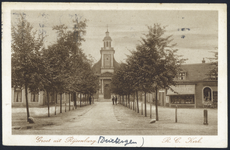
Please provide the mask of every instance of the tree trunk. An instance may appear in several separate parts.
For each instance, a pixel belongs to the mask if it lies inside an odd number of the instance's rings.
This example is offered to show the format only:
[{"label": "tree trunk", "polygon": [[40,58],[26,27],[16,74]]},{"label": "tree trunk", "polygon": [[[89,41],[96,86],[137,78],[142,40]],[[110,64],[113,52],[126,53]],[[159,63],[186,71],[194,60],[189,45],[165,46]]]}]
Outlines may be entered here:
[{"label": "tree trunk", "polygon": [[71,93],[69,93],[69,112],[70,110],[70,103],[71,97]]},{"label": "tree trunk", "polygon": [[62,113],[62,93],[60,93],[60,113]]},{"label": "tree trunk", "polygon": [[137,113],[139,113],[139,109],[138,96],[138,91],[136,92],[137,96]]},{"label": "tree trunk", "polygon": [[66,94],[64,92],[65,104],[65,113],[66,111]]},{"label": "tree trunk", "polygon": [[135,94],[134,92],[133,104],[133,110],[135,110]]},{"label": "tree trunk", "polygon": [[90,95],[86,94],[86,103],[89,104],[89,96]]},{"label": "tree trunk", "polygon": [[128,97],[129,109],[130,107],[130,95],[128,93]]},{"label": "tree trunk", "polygon": [[158,121],[159,120],[158,115],[158,107],[157,94],[157,89],[158,91],[157,86],[155,92],[156,92],[155,96],[156,95],[155,103],[156,111],[156,121]]},{"label": "tree trunk", "polygon": [[145,117],[147,117],[147,113],[146,106],[146,91],[145,93]]},{"label": "tree trunk", "polygon": [[150,119],[152,119],[152,104],[150,100]]},{"label": "tree trunk", "polygon": [[122,95],[122,103],[124,107],[124,95]]},{"label": "tree trunk", "polygon": [[56,94],[55,105],[55,116],[56,114],[56,109],[57,97],[57,92],[56,90]]},{"label": "tree trunk", "polygon": [[46,90],[47,94],[47,100],[48,112],[48,117],[50,117],[50,113],[49,100],[49,94],[48,90]]},{"label": "tree trunk", "polygon": [[81,106],[81,92],[80,94],[80,108]]},{"label": "tree trunk", "polygon": [[29,111],[28,98],[27,84],[26,82],[25,87],[25,91],[26,103],[27,117],[27,123],[29,121],[29,117],[30,117]]},{"label": "tree trunk", "polygon": [[82,105],[85,105],[85,101],[84,96],[86,95],[82,94]]},{"label": "tree trunk", "polygon": [[82,97],[83,101],[82,101],[85,106],[85,95],[83,93]]},{"label": "tree trunk", "polygon": [[73,93],[74,106],[78,105],[76,103],[76,92]]},{"label": "tree trunk", "polygon": [[77,108],[77,102],[78,94],[75,92],[74,94],[76,106],[76,110]]},{"label": "tree trunk", "polygon": [[125,100],[126,104],[125,104],[127,108],[127,94],[126,96],[126,102]]}]

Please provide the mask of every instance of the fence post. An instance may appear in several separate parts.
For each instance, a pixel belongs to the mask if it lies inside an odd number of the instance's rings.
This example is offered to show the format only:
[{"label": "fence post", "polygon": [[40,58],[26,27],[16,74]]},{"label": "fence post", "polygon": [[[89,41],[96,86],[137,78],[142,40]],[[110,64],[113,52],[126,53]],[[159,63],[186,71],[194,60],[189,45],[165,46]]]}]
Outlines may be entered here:
[{"label": "fence post", "polygon": [[204,123],[202,124],[207,125],[208,125],[208,111],[206,110],[204,110]]}]

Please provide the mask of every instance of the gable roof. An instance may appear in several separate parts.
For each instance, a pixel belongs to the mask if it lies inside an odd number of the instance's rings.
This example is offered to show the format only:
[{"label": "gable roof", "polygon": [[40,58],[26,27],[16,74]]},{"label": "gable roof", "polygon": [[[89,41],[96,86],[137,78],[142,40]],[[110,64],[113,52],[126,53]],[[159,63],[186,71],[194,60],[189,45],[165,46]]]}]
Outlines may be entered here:
[{"label": "gable roof", "polygon": [[100,74],[101,72],[101,58],[97,63],[96,62],[92,68],[93,72],[96,74]]},{"label": "gable roof", "polygon": [[183,72],[186,72],[186,79],[183,81],[191,81],[204,80],[208,80],[208,75],[209,71],[213,68],[213,64],[211,63],[200,63],[198,64],[187,64],[181,65],[181,70],[182,68]]}]

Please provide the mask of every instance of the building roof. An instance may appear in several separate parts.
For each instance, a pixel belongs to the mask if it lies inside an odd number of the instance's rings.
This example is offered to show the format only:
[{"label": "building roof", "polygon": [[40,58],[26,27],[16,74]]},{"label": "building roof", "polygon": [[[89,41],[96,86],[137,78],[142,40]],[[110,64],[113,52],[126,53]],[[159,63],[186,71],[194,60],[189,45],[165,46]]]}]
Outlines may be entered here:
[{"label": "building roof", "polygon": [[[94,73],[98,75],[102,74],[101,73],[101,59],[96,63],[94,64],[93,68],[92,68]],[[120,64],[114,59],[116,58],[113,58],[113,60],[114,72],[117,70]]]},{"label": "building roof", "polygon": [[113,59],[114,71],[114,72],[118,69],[120,65],[115,59],[114,57]]},{"label": "building roof", "polygon": [[182,68],[183,72],[186,72],[186,79],[182,81],[189,81],[208,80],[209,78],[208,74],[211,69],[213,68],[213,64],[211,63],[201,63],[197,64],[187,64],[181,65],[181,70]]},{"label": "building roof", "polygon": [[109,40],[112,41],[111,37],[109,36],[105,36],[107,37],[104,37],[103,41]]},{"label": "building roof", "polygon": [[101,74],[101,58],[97,63],[96,62],[92,68],[93,72],[96,74]]}]

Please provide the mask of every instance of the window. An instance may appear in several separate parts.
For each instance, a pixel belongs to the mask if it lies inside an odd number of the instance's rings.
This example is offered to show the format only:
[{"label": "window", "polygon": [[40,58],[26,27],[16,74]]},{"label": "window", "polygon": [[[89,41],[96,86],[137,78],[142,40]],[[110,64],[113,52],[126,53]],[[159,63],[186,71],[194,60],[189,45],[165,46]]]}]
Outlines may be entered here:
[{"label": "window", "polygon": [[178,95],[180,96],[176,95],[178,96],[171,96],[171,103],[174,104],[194,104],[194,95]]},{"label": "window", "polygon": [[211,73],[210,75],[210,79],[213,80],[218,80],[218,74],[216,73]]},{"label": "window", "polygon": [[186,78],[186,72],[180,72],[178,75],[178,80],[185,80]]},{"label": "window", "polygon": [[211,101],[212,99],[211,93],[211,89],[208,87],[207,87],[203,89],[203,94],[204,98],[203,96],[205,102]]},{"label": "window", "polygon": [[111,67],[111,59],[110,61],[111,55],[109,54],[104,54],[104,67],[107,68]]},{"label": "window", "polygon": [[31,102],[38,102],[38,94],[36,93],[31,93]]},{"label": "window", "polygon": [[22,90],[20,89],[16,89],[14,92],[14,102],[22,102]]},{"label": "window", "polygon": [[213,91],[213,102],[218,102],[218,92],[217,91]]},{"label": "window", "polygon": [[107,48],[108,46],[108,42],[106,42],[107,44]]}]

